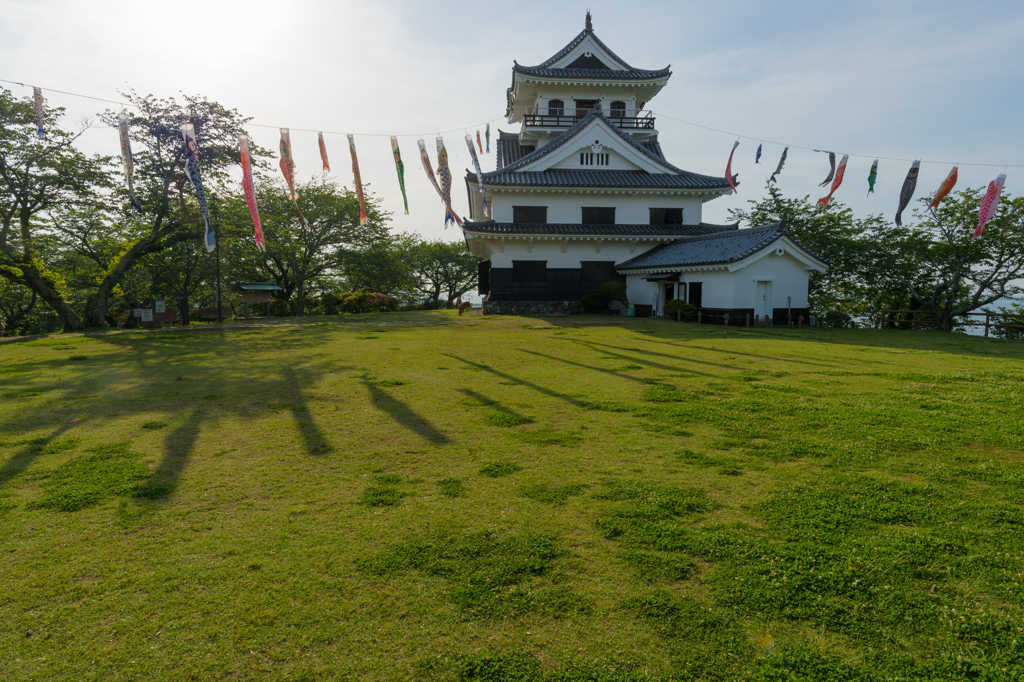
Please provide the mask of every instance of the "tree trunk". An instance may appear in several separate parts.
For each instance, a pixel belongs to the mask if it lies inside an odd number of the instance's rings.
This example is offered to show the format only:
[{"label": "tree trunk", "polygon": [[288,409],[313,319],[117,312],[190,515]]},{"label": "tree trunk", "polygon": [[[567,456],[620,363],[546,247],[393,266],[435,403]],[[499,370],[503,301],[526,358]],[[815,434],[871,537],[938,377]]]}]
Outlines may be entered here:
[{"label": "tree trunk", "polygon": [[189,317],[189,300],[187,294],[181,298],[180,305],[179,315],[182,321],[181,324],[184,326],[190,324]]},{"label": "tree trunk", "polygon": [[109,295],[115,284],[111,278],[107,276],[101,283],[96,292],[88,297],[85,308],[84,321],[86,327],[106,327],[106,315],[109,302]]},{"label": "tree trunk", "polygon": [[304,313],[304,280],[298,279],[296,289],[297,296],[296,317],[302,317]]},{"label": "tree trunk", "polygon": [[17,284],[28,286],[58,314],[64,331],[77,331],[82,329],[84,325],[80,317],[34,266],[19,264],[18,267],[22,274],[20,278],[15,278],[4,269],[0,269],[0,275],[4,276]]}]

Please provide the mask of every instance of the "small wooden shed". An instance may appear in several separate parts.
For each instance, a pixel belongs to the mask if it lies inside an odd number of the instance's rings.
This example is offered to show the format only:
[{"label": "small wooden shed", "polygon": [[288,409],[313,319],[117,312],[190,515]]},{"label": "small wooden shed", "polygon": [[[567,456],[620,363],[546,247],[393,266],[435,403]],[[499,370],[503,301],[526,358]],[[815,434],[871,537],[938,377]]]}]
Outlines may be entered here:
[{"label": "small wooden shed", "polygon": [[267,316],[270,317],[270,304],[273,292],[278,291],[283,291],[283,289],[273,283],[261,282],[240,282],[236,284],[241,291],[245,315],[248,316],[248,305],[251,303],[266,303],[267,307]]}]

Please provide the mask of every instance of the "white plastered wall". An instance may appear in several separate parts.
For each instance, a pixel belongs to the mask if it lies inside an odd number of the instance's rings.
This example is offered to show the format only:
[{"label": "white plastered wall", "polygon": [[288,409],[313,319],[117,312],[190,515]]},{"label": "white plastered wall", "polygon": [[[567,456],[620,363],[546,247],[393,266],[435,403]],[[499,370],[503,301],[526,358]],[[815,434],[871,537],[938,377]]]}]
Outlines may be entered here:
[{"label": "white plastered wall", "polygon": [[[772,308],[804,308],[808,307],[809,272],[804,264],[789,254],[788,249],[783,248],[784,255],[776,255],[775,250],[781,246],[777,243],[771,247],[771,252],[747,266],[732,273],[735,280],[732,305],[722,307],[745,308],[754,308],[757,286],[757,281],[772,281]],[[788,303],[787,296],[791,299]]]},{"label": "white plastered wall", "polygon": [[616,207],[615,219],[617,224],[632,224],[645,225],[650,223],[649,208],[683,208],[683,224],[697,224],[701,222],[703,200],[698,197],[682,195],[648,195],[636,196],[587,194],[524,193],[488,194],[488,199],[492,205],[492,219],[501,223],[513,223],[513,206],[547,206],[547,223],[580,224],[582,219],[581,207]]}]

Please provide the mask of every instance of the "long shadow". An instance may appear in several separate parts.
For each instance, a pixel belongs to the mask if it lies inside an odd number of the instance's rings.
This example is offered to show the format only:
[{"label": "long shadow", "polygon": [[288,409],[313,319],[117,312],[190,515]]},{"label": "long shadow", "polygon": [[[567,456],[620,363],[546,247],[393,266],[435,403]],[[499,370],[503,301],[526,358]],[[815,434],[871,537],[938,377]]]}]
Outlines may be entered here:
[{"label": "long shadow", "polygon": [[[739,368],[728,365],[686,357],[642,349],[633,349],[630,351],[649,355],[653,355],[679,361],[688,362],[710,366],[732,371],[737,371]],[[571,339],[564,340],[583,345],[590,346],[599,346],[603,348],[616,349],[620,347],[591,341],[586,341]],[[612,355],[640,362],[645,361],[608,351],[603,351]],[[776,359],[763,356],[753,356],[756,357],[770,359]],[[682,349],[689,348],[685,346],[676,346]],[[663,342],[650,341],[654,343],[665,343]],[[686,370],[696,373],[701,374],[693,370]],[[706,350],[702,346],[699,350]],[[735,353],[739,355],[743,353]]]},{"label": "long shadow", "polygon": [[560,399],[578,407],[585,407],[587,403],[584,401],[539,385],[484,365],[470,361],[461,357],[448,353],[442,353],[446,356],[495,375],[508,381],[512,381],[554,398]]},{"label": "long shadow", "polygon": [[[675,372],[684,372],[715,379],[715,375],[693,369],[683,368],[632,356],[607,350],[598,351],[594,346],[616,350],[618,347],[587,341],[567,340],[583,346],[594,352],[604,352],[614,357],[633,362],[642,363],[654,368]],[[673,356],[666,356],[674,360],[710,366],[731,371],[737,371],[734,367],[711,362]],[[644,352],[638,349],[634,352]]]},{"label": "long shadow", "polygon": [[205,417],[205,409],[195,407],[185,423],[170,432],[165,439],[163,457],[144,488],[145,496],[151,499],[158,499],[170,496],[177,488],[181,476],[194,449],[200,427]]},{"label": "long shadow", "polygon": [[308,455],[320,455],[327,454],[331,449],[326,437],[311,416],[307,401],[301,390],[299,380],[293,368],[285,366],[281,372],[284,376],[285,386],[293,394],[294,398],[289,404],[293,417],[305,444]]},{"label": "long shadow", "polygon": [[450,443],[450,439],[406,404],[382,390],[370,381],[363,379],[362,382],[370,394],[372,404],[379,410],[385,413],[400,425],[427,440],[436,444]]},{"label": "long shadow", "polygon": [[528,419],[522,415],[492,399],[470,389],[460,388],[459,391],[471,398],[479,402],[481,406],[489,407],[498,412],[520,419]]},{"label": "long shadow", "polygon": [[607,374],[615,377],[628,379],[635,382],[642,383],[649,383],[646,379],[634,376],[618,371],[584,364],[549,355],[536,351],[524,349],[518,349],[519,351],[552,360],[560,362],[584,369]]},{"label": "long shadow", "polygon": [[[703,351],[708,351],[722,354],[737,355],[775,361],[792,362],[801,364],[816,365],[826,367],[833,366],[838,363],[827,363],[817,362],[803,358],[784,358],[762,355],[753,353],[700,346],[699,349]],[[671,346],[682,349],[693,349],[693,347],[671,342],[652,339],[644,339],[645,342]],[[669,355],[661,354],[667,357],[678,357]],[[640,351],[655,354],[651,351]],[[765,336],[764,338],[772,338]]]},{"label": "long shadow", "polygon": [[39,457],[48,445],[61,435],[80,423],[80,420],[71,420],[60,425],[47,436],[42,439],[35,439],[7,460],[0,468],[0,486],[19,475]]}]

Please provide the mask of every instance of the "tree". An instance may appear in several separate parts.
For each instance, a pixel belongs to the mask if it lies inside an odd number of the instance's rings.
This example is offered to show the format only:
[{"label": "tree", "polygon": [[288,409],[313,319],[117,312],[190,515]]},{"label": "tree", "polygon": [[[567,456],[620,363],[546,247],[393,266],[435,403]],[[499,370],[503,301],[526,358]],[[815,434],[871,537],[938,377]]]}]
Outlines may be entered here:
[{"label": "tree", "polygon": [[950,332],[957,317],[998,301],[1024,292],[1019,280],[1024,274],[1024,197],[1003,197],[996,215],[989,223],[980,239],[972,240],[983,190],[967,189],[947,198],[935,212],[915,211],[923,237],[913,256],[920,262],[924,274],[923,281],[912,288],[914,297],[933,315],[940,329]]},{"label": "tree", "polygon": [[[238,141],[246,121],[236,110],[230,110],[199,96],[184,96],[184,102],[139,95],[133,89],[124,97],[135,110],[128,118],[137,178],[136,192],[143,211],[136,213],[129,208],[126,189],[119,188],[106,203],[90,212],[72,212],[58,216],[55,225],[69,247],[95,262],[99,270],[96,287],[86,302],[84,320],[86,326],[106,326],[110,297],[124,277],[146,257],[183,241],[202,239],[204,225],[193,190],[183,167],[186,151],[180,128],[185,122],[194,124],[199,147],[203,181],[211,208],[215,204],[217,191],[226,189],[230,170],[238,161]],[[111,126],[117,126],[117,114],[107,110],[101,118]],[[265,151],[255,148],[253,155],[266,155]]]},{"label": "tree", "polygon": [[74,147],[74,143],[84,129],[75,134],[57,128],[64,110],[60,108],[44,108],[44,136],[38,137],[32,101],[28,98],[16,99],[8,89],[0,90],[0,276],[11,282],[28,288],[56,312],[65,331],[83,328],[83,321],[66,300],[67,292],[63,278],[43,261],[38,244],[49,214],[62,211],[73,212],[84,203],[96,197],[98,191],[110,183],[104,168],[107,158],[87,157]]},{"label": "tree", "polygon": [[[358,199],[353,191],[339,186],[325,175],[297,186],[298,206],[305,218],[301,218],[283,183],[264,181],[257,185],[257,198],[266,247],[265,254],[244,246],[249,255],[246,260],[285,290],[285,299],[296,296],[296,315],[303,316],[308,284],[339,270],[345,254],[365,248],[386,236],[389,214],[379,209],[379,202],[371,195],[366,197],[367,225],[360,225]],[[236,234],[252,235],[252,227],[244,199],[236,196],[230,209],[232,226]],[[240,244],[251,243],[249,235]]]},{"label": "tree", "polygon": [[37,295],[35,291],[17,284],[5,279],[0,279],[0,320],[3,324],[4,333],[26,335],[33,321],[31,315],[36,307]]},{"label": "tree", "polygon": [[206,251],[203,242],[195,240],[186,240],[154,253],[146,258],[146,266],[152,278],[155,291],[172,294],[180,299],[179,313],[183,324],[189,324],[190,299],[213,278],[215,273],[213,260]]},{"label": "tree", "polygon": [[731,211],[731,217],[753,226],[783,221],[790,234],[807,249],[830,263],[826,273],[811,272],[809,282],[809,306],[818,313],[835,312],[861,317],[874,315],[876,311],[886,308],[904,308],[912,304],[914,287],[922,284],[921,266],[914,255],[920,244],[921,233],[908,227],[897,227],[878,214],[862,219],[855,218],[851,210],[835,200],[823,209],[806,197],[797,199],[785,198],[777,188],[771,186],[768,196],[760,201],[750,201],[751,208]]},{"label": "tree", "polygon": [[409,264],[418,280],[417,289],[428,297],[431,302],[437,304],[442,293],[447,296],[446,304],[451,305],[460,296],[471,289],[477,283],[479,258],[468,253],[464,242],[446,242],[439,240],[430,242],[417,240],[409,255]]},{"label": "tree", "polygon": [[410,256],[417,243],[417,238],[413,235],[406,233],[384,235],[363,248],[345,253],[342,263],[343,282],[348,290],[381,293],[405,302],[413,302],[417,297],[417,288],[418,280],[409,266]]}]

